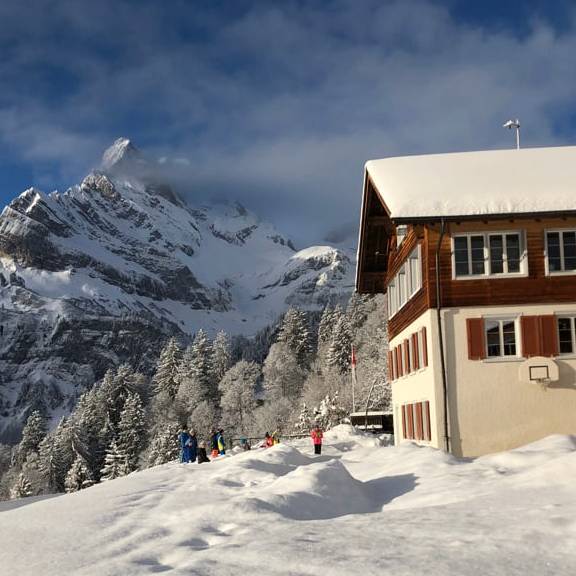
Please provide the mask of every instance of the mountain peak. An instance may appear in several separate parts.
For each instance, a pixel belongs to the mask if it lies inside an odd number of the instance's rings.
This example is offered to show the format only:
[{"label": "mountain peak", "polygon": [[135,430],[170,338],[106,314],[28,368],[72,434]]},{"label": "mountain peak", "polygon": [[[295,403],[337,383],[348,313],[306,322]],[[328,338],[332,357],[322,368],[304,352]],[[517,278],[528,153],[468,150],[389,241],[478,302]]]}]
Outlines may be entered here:
[{"label": "mountain peak", "polygon": [[113,170],[133,164],[134,162],[143,163],[144,159],[142,154],[132,143],[128,138],[122,137],[116,140],[104,153],[102,159],[101,166],[104,171],[108,171]]}]

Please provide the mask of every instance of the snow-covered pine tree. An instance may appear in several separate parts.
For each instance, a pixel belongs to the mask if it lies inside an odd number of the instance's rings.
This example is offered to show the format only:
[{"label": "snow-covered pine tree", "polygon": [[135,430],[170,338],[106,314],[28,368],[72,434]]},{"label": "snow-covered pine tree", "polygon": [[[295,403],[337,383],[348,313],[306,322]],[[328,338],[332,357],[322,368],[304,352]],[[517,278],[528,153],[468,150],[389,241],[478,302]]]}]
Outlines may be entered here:
[{"label": "snow-covered pine tree", "polygon": [[25,474],[21,472],[17,478],[15,485],[12,488],[10,492],[10,497],[13,499],[23,498],[28,497],[32,495],[32,488],[30,483]]},{"label": "snow-covered pine tree", "polygon": [[179,385],[179,371],[182,354],[181,348],[176,338],[171,338],[162,350],[158,362],[156,371],[152,381],[153,385],[154,394],[158,396],[164,396],[170,400],[174,400],[178,391]]},{"label": "snow-covered pine tree", "polygon": [[128,466],[126,453],[119,447],[115,440],[112,441],[106,452],[104,465],[101,471],[101,480],[104,481],[110,480],[127,475],[131,471]]},{"label": "snow-covered pine tree", "polygon": [[349,300],[346,310],[346,314],[352,330],[355,330],[364,324],[369,314],[375,306],[372,305],[373,295],[362,295],[354,291]]},{"label": "snow-covered pine tree", "polygon": [[118,448],[126,456],[126,464],[128,472],[135,471],[138,467],[138,457],[145,443],[144,430],[144,411],[141,400],[138,394],[134,393],[129,393],[126,399],[118,427]]},{"label": "snow-covered pine tree", "polygon": [[199,440],[209,441],[211,431],[216,425],[218,421],[218,412],[213,403],[204,400],[197,405],[193,411],[188,421],[190,429],[195,429]]},{"label": "snow-covered pine tree", "polygon": [[227,427],[237,434],[248,434],[253,424],[254,411],[257,405],[255,395],[256,387],[261,371],[259,366],[254,362],[240,361],[227,371],[220,383],[222,417]]},{"label": "snow-covered pine tree", "polygon": [[219,331],[214,340],[212,346],[212,358],[211,362],[212,376],[212,386],[217,387],[224,376],[231,366],[231,350],[230,341],[227,335],[224,331]]},{"label": "snow-covered pine tree", "polygon": [[322,364],[332,337],[335,321],[339,315],[335,311],[329,304],[324,308],[318,327],[317,350],[317,358]]},{"label": "snow-covered pine tree", "polygon": [[61,466],[56,448],[54,434],[48,434],[41,442],[38,449],[38,466],[43,482],[43,490],[49,493],[61,491],[58,482],[61,471]]},{"label": "snow-covered pine tree", "polygon": [[334,327],[331,340],[326,357],[326,362],[328,366],[336,369],[341,373],[348,371],[350,366],[351,354],[352,335],[350,325],[346,316],[342,315],[337,321]]},{"label": "snow-covered pine tree", "polygon": [[277,342],[286,344],[289,350],[294,354],[299,365],[305,367],[309,364],[310,360],[311,347],[310,336],[306,314],[302,311],[292,307],[285,313],[278,335]]},{"label": "snow-covered pine tree", "polygon": [[308,408],[306,403],[304,402],[296,423],[295,428],[296,432],[302,434],[308,433],[312,426],[312,414]]},{"label": "snow-covered pine tree", "polygon": [[179,454],[178,431],[178,427],[172,424],[165,424],[167,425],[157,427],[158,431],[152,440],[148,454],[147,461],[149,467],[164,464],[176,460]]},{"label": "snow-covered pine tree", "polygon": [[73,431],[66,418],[62,418],[57,428],[53,433],[54,443],[55,458],[57,465],[55,472],[55,481],[56,491],[61,492],[65,490],[65,481],[66,475],[73,463],[75,458],[75,453],[73,447]]},{"label": "snow-covered pine tree", "polygon": [[47,426],[46,421],[40,411],[35,410],[29,416],[23,429],[21,442],[19,443],[18,458],[19,464],[23,464],[30,453],[37,451],[41,441],[43,440],[47,432]]},{"label": "snow-covered pine tree", "polygon": [[108,373],[99,388],[99,392],[106,406],[106,409],[112,425],[114,427],[118,425],[125,402],[129,395],[138,392],[142,385],[142,376],[136,373],[129,364],[125,363],[119,366],[115,374],[110,378]]},{"label": "snow-covered pine tree", "polygon": [[263,367],[264,385],[268,402],[281,397],[292,399],[296,398],[300,395],[306,374],[305,369],[299,364],[296,356],[285,342],[278,342],[271,347]]},{"label": "snow-covered pine tree", "polygon": [[65,481],[65,489],[67,493],[75,492],[88,487],[94,484],[94,479],[90,469],[85,459],[79,454],[78,454],[66,476]]},{"label": "snow-covered pine tree", "polygon": [[314,414],[314,421],[324,429],[327,430],[341,423],[347,413],[347,411],[342,405],[339,398],[338,391],[332,395],[327,395],[321,402],[318,408],[315,409]]}]

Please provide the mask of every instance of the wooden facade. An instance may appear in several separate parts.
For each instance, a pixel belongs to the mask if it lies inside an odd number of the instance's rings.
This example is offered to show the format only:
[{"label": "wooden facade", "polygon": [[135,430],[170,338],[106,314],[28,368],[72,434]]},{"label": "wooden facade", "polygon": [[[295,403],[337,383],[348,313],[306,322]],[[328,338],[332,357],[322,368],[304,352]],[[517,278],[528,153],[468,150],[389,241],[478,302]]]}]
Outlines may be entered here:
[{"label": "wooden facade", "polygon": [[[439,251],[441,308],[472,306],[569,303],[576,301],[576,274],[546,275],[545,235],[547,230],[570,229],[576,230],[576,216],[568,215],[540,216],[525,214],[513,217],[456,218],[445,219],[444,232]],[[415,246],[420,244],[422,259],[422,287],[388,322],[389,339],[395,337],[426,310],[437,307],[436,256],[442,225],[439,219],[409,223],[407,233],[397,249],[396,229],[389,217],[383,217],[375,223],[371,215],[387,213],[386,207],[371,182],[367,178],[366,211],[363,215],[358,267],[358,291],[362,293],[384,293],[389,282],[399,270]],[[452,239],[454,235],[470,233],[508,232],[523,231],[528,268],[526,276],[504,276],[453,278]]]}]

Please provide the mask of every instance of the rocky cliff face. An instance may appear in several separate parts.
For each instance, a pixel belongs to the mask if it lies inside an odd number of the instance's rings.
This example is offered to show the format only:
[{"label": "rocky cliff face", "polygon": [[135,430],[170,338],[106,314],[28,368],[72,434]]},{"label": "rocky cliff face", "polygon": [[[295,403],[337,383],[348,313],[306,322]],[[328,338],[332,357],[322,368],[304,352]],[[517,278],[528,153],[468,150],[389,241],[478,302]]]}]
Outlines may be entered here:
[{"label": "rocky cliff face", "polygon": [[299,251],[273,227],[239,205],[189,207],[170,186],[157,180],[154,162],[147,159],[126,139],[119,139],[104,155],[101,168],[89,174],[77,187],[47,195],[33,188],[24,192],[6,207],[0,216],[0,441],[16,438],[20,419],[30,407],[42,405],[56,418],[68,410],[84,387],[90,386],[111,365],[128,359],[146,371],[166,336],[177,333],[184,339],[202,326],[209,331],[224,329],[233,334],[250,334],[274,321],[290,304],[315,310],[350,293],[353,283],[353,255],[330,247],[314,247]]}]

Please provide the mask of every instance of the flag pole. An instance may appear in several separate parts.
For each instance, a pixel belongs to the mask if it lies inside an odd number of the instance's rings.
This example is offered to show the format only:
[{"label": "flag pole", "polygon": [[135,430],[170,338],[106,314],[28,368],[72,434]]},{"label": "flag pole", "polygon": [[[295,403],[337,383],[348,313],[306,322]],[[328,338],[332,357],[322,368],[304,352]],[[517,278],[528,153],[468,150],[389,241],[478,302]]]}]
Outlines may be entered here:
[{"label": "flag pole", "polygon": [[356,375],[356,359],[353,345],[351,345],[351,365],[352,387],[352,413],[356,412],[355,411],[355,397]]}]

